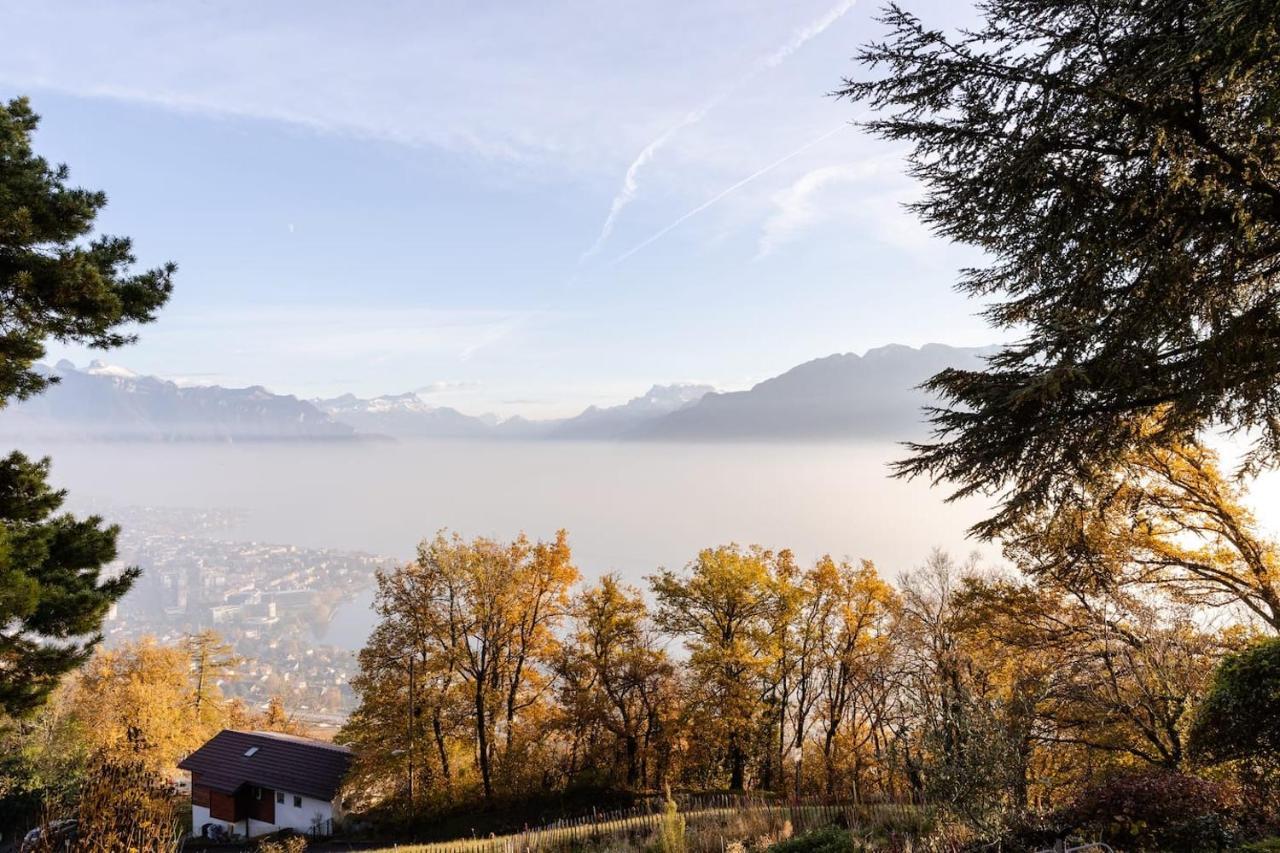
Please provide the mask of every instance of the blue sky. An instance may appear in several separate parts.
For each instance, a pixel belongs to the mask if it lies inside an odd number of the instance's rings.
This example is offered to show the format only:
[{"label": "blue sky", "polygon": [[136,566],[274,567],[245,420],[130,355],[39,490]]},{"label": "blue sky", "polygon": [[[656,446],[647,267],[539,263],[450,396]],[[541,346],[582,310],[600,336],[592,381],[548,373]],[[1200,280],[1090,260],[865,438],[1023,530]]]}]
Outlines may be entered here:
[{"label": "blue sky", "polygon": [[[857,70],[850,59],[859,44],[880,33],[875,4],[840,0],[754,0],[412,3],[288,2],[2,2],[0,95],[28,94],[44,119],[36,144],[48,158],[70,164],[74,183],[108,191],[103,231],[131,235],[142,263],[176,260],[181,268],[173,301],[135,347],[104,356],[111,362],[183,381],[266,387],[307,397],[348,391],[369,395],[421,389],[428,399],[468,411],[547,416],[625,400],[656,382],[696,381],[741,388],[811,358],[893,342],[985,345],[997,337],[952,288],[958,266],[978,260],[973,251],[936,240],[899,207],[919,191],[903,173],[901,151],[848,126],[861,108],[825,95]],[[968,3],[910,0],[908,7],[943,27],[966,22]],[[53,347],[50,355],[85,362],[93,353]]]}]

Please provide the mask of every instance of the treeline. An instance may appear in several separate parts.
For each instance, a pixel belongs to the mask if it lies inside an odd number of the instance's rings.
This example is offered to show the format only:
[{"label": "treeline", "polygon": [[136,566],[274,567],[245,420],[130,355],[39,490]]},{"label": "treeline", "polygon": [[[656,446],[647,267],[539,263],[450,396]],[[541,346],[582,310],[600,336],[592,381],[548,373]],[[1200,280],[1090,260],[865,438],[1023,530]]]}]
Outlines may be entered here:
[{"label": "treeline", "polygon": [[[1207,780],[1265,795],[1266,750],[1246,750],[1229,769],[1204,770],[1197,757],[1222,754],[1213,740],[1222,733],[1201,709],[1222,659],[1274,634],[1277,627],[1276,545],[1260,535],[1236,485],[1220,475],[1213,453],[1192,443],[1135,454],[1115,473],[1107,494],[1083,494],[1076,511],[1028,521],[1004,543],[1011,570],[997,571],[935,552],[918,568],[890,580],[869,562],[852,563],[824,557],[803,566],[790,552],[732,545],[705,549],[681,571],[658,570],[640,590],[611,575],[583,585],[563,531],[550,542],[472,540],[441,534],[421,545],[416,561],[378,576],[378,626],[360,656],[359,707],[339,736],[359,754],[350,787],[362,808],[409,809],[409,767],[418,815],[584,787],[645,791],[663,787],[752,789],[861,802],[942,803],[980,831],[996,834],[1015,817],[1081,808],[1109,785],[1142,784],[1178,792]],[[1225,803],[1226,788],[1213,788],[1210,806]],[[1249,709],[1261,726],[1271,709]]]}]

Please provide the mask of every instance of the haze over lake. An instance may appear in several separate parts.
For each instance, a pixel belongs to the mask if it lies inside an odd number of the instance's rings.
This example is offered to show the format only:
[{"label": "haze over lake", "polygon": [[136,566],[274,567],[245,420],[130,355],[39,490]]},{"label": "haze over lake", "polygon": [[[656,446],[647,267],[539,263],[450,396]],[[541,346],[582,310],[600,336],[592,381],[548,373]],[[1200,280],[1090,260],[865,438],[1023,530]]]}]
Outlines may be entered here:
[{"label": "haze over lake", "polygon": [[[398,441],[237,443],[25,443],[23,451],[53,455],[53,481],[70,491],[73,506],[91,502],[109,518],[111,504],[239,510],[237,525],[211,534],[219,538],[366,551],[397,561],[412,558],[417,542],[442,527],[473,535],[550,537],[561,526],[569,531],[577,565],[587,579],[614,570],[639,587],[658,566],[682,567],[703,547],[732,542],[791,549],[806,563],[821,554],[872,560],[890,580],[919,564],[935,546],[962,557],[976,550],[988,566],[1001,563],[998,548],[967,539],[964,532],[987,508],[979,499],[947,504],[944,489],[890,478],[888,464],[904,450],[892,442],[836,443],[676,443],[402,440]],[[367,589],[338,608],[320,640],[358,650],[375,621]],[[1272,531],[1280,514],[1280,477],[1268,472],[1252,488],[1261,523]]]},{"label": "haze over lake", "polygon": [[418,541],[443,526],[471,535],[548,537],[560,526],[569,529],[577,563],[587,577],[615,569],[634,582],[661,565],[682,566],[702,547],[731,541],[792,548],[803,561],[822,553],[872,559],[891,576],[920,562],[935,545],[966,553],[974,547],[963,532],[985,509],[982,503],[944,504],[944,491],[888,478],[887,463],[902,452],[895,444],[668,443],[400,441],[396,442],[230,444],[154,443],[25,444],[24,451],[53,455],[53,479],[77,500],[102,499],[118,504],[239,509],[247,512],[243,524],[226,532],[228,538],[364,550],[399,559],[410,558]]}]

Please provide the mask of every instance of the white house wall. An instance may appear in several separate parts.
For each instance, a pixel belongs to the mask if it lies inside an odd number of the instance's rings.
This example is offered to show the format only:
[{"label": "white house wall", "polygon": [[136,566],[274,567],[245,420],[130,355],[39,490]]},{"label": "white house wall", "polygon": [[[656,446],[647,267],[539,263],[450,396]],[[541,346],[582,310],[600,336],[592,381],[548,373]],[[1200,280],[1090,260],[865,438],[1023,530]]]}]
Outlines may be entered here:
[{"label": "white house wall", "polygon": [[229,833],[238,832],[235,826],[229,822],[210,817],[209,807],[196,805],[192,805],[192,834],[198,838],[201,834],[202,827],[206,824],[215,824],[220,826]]},{"label": "white house wall", "polygon": [[[315,825],[331,819],[333,814],[332,803],[305,796],[301,797],[302,805],[298,807],[293,806],[295,794],[283,792],[284,802],[275,802],[275,823],[270,823],[252,818],[248,819],[248,837],[255,837],[286,829],[292,829],[302,833],[309,833]],[[210,817],[208,806],[192,805],[192,834],[199,838],[203,825],[210,823],[220,825],[229,833],[242,834],[246,831],[244,820],[234,824]]]},{"label": "white house wall", "polygon": [[294,794],[284,791],[284,803],[276,802],[275,807],[276,829],[290,828],[303,833],[308,832],[318,823],[322,823],[332,818],[333,812],[331,803],[302,795],[302,807],[294,807]]}]

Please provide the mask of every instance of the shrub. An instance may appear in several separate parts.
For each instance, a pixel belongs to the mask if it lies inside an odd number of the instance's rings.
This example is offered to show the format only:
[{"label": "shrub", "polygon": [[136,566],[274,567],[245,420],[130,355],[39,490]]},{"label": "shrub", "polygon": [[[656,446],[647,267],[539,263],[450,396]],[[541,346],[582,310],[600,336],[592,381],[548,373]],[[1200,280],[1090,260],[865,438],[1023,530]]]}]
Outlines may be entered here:
[{"label": "shrub", "polygon": [[34,847],[35,853],[49,853],[67,848],[105,853],[172,853],[180,848],[180,834],[177,792],[166,779],[148,769],[142,762],[112,760],[98,754],[91,760],[74,802],[59,810],[64,819],[43,821],[41,834]]},{"label": "shrub", "polygon": [[1130,850],[1202,850],[1223,849],[1238,840],[1241,830],[1239,793],[1229,786],[1167,770],[1148,770],[1118,775],[1084,791],[1062,816],[1063,822],[1092,832],[1115,845]]},{"label": "shrub", "polygon": [[678,811],[677,805],[672,797],[669,786],[666,791],[666,796],[663,814],[659,824],[654,845],[655,853],[685,853],[686,849],[685,828],[685,819]]},{"label": "shrub", "polygon": [[768,848],[769,853],[847,853],[854,848],[854,838],[848,829],[833,826],[820,829],[777,843]]},{"label": "shrub", "polygon": [[260,842],[257,848],[257,853],[306,853],[307,843],[304,837],[296,835],[290,835]]},{"label": "shrub", "polygon": [[1272,763],[1280,761],[1280,638],[1263,641],[1237,654],[1227,656],[1215,673],[1211,687],[1197,709],[1189,739],[1191,750],[1197,758],[1212,763],[1242,759],[1249,759]]}]

